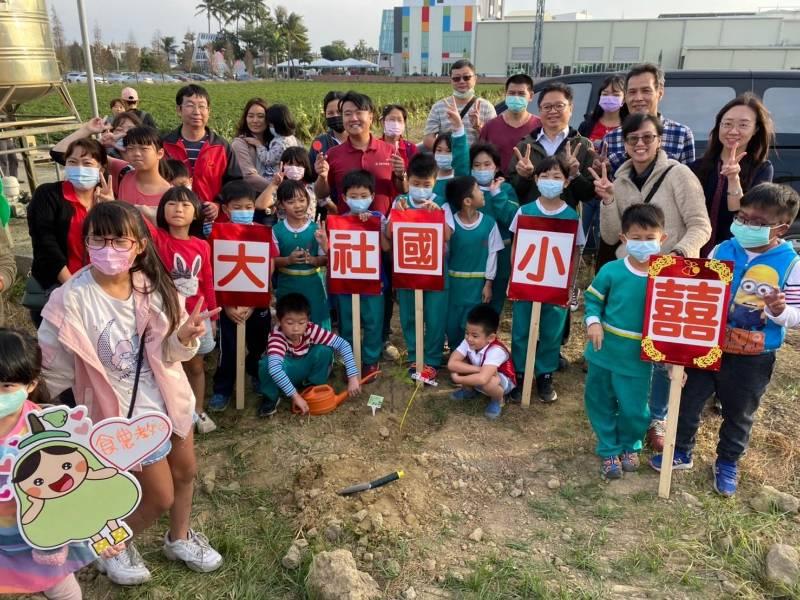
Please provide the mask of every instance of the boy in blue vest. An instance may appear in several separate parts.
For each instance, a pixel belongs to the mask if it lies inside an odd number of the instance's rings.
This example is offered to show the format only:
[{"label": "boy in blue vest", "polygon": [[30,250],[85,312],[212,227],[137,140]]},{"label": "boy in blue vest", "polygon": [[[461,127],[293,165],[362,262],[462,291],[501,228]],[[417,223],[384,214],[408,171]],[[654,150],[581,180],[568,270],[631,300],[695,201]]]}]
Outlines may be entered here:
[{"label": "boy in blue vest", "polygon": [[462,400],[473,398],[476,390],[489,397],[490,401],[484,413],[488,419],[493,420],[500,416],[504,397],[511,393],[517,383],[509,350],[496,338],[499,325],[499,315],[489,304],[479,304],[469,312],[464,336],[457,348],[452,352],[447,365],[454,383],[459,384],[463,387],[450,395],[453,400]]},{"label": "boy in blue vest", "polygon": [[492,287],[498,268],[498,253],[505,248],[496,221],[480,211],[485,205],[484,195],[473,176],[464,176],[452,179],[446,184],[445,193],[451,212],[446,211],[446,221],[452,232],[449,244],[448,273],[450,284],[446,332],[450,347],[454,348],[463,339],[468,313],[478,304],[492,302]]},{"label": "boy in blue vest", "polygon": [[[681,399],[673,465],[676,470],[690,469],[693,465],[692,454],[704,404],[715,392],[722,406],[722,416],[714,472],[714,490],[722,496],[731,497],[737,490],[738,461],[747,449],[755,414],[772,375],[778,349],[782,345],[787,328],[800,328],[800,259],[789,242],[781,239],[797,216],[800,205],[800,197],[791,187],[767,183],[752,188],[741,200],[740,209],[731,226],[732,238],[716,246],[709,257],[734,261],[734,274],[721,369],[717,372],[689,369]],[[650,465],[660,472],[663,454],[651,457]]]}]

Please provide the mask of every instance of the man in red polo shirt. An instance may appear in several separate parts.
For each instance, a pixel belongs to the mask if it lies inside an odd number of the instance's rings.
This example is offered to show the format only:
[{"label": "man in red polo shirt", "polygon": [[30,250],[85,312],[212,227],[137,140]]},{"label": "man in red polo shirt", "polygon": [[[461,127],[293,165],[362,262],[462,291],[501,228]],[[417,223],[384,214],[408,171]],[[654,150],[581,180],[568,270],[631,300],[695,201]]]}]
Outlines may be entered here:
[{"label": "man in red polo shirt", "polygon": [[315,185],[315,193],[318,198],[330,197],[338,206],[341,213],[349,211],[341,191],[343,179],[350,171],[362,169],[369,171],[375,178],[376,183],[374,199],[370,209],[388,214],[395,196],[407,191],[406,165],[396,151],[393,145],[372,136],[371,131],[375,110],[372,100],[367,96],[350,90],[341,98],[339,105],[348,139],[330,150],[327,155],[320,152],[315,162],[315,169],[318,175]]}]

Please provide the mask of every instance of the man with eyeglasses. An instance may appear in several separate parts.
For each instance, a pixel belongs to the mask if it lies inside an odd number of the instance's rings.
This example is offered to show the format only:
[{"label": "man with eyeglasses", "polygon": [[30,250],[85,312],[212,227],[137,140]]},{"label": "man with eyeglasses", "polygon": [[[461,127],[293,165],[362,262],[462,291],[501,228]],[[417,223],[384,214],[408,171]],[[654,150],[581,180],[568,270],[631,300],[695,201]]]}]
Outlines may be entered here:
[{"label": "man with eyeglasses", "polygon": [[[497,116],[494,106],[490,102],[475,95],[475,89],[477,78],[473,64],[468,59],[462,59],[453,63],[450,69],[450,75],[453,91],[452,96],[461,115],[467,135],[469,146],[478,141],[480,132],[484,124]],[[436,102],[432,107],[427,120],[424,132],[424,142],[425,147],[432,150],[436,137],[441,133],[449,133],[453,131],[447,116],[448,106],[451,96]]]},{"label": "man with eyeglasses", "polygon": [[179,160],[187,166],[192,177],[192,189],[204,204],[204,213],[207,222],[214,221],[219,213],[219,207],[216,201],[224,184],[229,181],[242,178],[238,163],[227,141],[207,126],[211,111],[209,94],[201,85],[189,84],[179,89],[176,96],[177,115],[181,118],[181,125],[163,138],[163,147],[167,157]]},{"label": "man with eyeglasses", "polygon": [[594,197],[594,182],[588,171],[593,162],[593,149],[592,142],[581,135],[569,125],[573,109],[573,91],[569,86],[560,82],[553,82],[540,91],[538,102],[541,126],[530,133],[513,149],[513,155],[506,171],[522,205],[538,200],[540,193],[533,178],[535,166],[544,159],[551,156],[559,156],[569,169],[569,178],[561,196],[570,206],[576,207],[579,202],[587,201]]},{"label": "man with eyeglasses", "polygon": [[135,113],[143,123],[141,124],[158,129],[157,126],[152,116],[147,112],[138,108],[139,100],[138,93],[133,87],[126,87],[121,92],[120,96],[124,102],[126,111]]}]

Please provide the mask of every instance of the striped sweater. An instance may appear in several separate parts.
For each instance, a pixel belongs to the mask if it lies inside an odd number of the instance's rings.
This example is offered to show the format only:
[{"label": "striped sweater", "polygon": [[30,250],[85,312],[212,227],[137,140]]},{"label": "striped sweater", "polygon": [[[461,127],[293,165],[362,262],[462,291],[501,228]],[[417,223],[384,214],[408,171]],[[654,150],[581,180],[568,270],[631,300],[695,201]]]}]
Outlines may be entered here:
[{"label": "striped sweater", "polygon": [[298,392],[283,368],[283,362],[287,355],[292,358],[300,358],[307,355],[312,345],[317,344],[327,345],[332,348],[344,363],[347,377],[358,375],[358,370],[350,344],[346,340],[327,330],[313,323],[310,323],[298,344],[293,344],[277,326],[269,335],[267,351],[269,373],[275,383],[288,398]]}]

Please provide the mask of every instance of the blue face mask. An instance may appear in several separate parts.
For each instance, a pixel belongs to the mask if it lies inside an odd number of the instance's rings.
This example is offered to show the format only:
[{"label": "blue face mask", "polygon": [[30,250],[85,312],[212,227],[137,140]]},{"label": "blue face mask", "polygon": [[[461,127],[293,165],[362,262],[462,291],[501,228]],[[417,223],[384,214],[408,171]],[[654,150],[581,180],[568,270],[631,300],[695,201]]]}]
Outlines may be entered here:
[{"label": "blue face mask", "polygon": [[99,169],[95,167],[71,166],[66,166],[64,171],[66,180],[70,182],[76,189],[83,190],[87,190],[96,187],[99,182],[100,174]]},{"label": "blue face mask", "polygon": [[253,208],[248,210],[230,210],[230,221],[235,224],[252,224],[254,216],[254,212]]},{"label": "blue face mask", "polygon": [[730,230],[737,242],[744,248],[755,248],[768,245],[769,244],[772,227],[768,226],[761,226],[757,227],[741,224],[735,218],[731,225]]},{"label": "blue face mask", "polygon": [[640,262],[645,262],[649,260],[650,256],[659,254],[661,248],[661,244],[659,240],[626,240],[626,250],[634,259]]},{"label": "blue face mask", "polygon": [[508,109],[509,110],[514,113],[518,113],[522,112],[526,109],[528,105],[528,101],[525,97],[517,96],[508,96],[508,94],[505,98],[505,102]]},{"label": "blue face mask", "polygon": [[0,394],[0,418],[6,417],[19,411],[28,396],[27,390],[23,387],[20,387],[19,389],[13,392],[2,394]]},{"label": "blue face mask", "polygon": [[476,180],[478,184],[483,186],[487,186],[491,184],[495,176],[496,171],[491,169],[484,170],[476,169],[472,169],[471,174]]},{"label": "blue face mask", "polygon": [[560,197],[564,189],[564,180],[557,180],[541,178],[536,183],[539,192],[544,198],[553,199]]},{"label": "blue face mask", "polygon": [[213,226],[213,222],[209,221],[205,221],[204,220],[202,230],[203,228],[203,234],[206,238],[207,237],[211,234]]},{"label": "blue face mask", "polygon": [[347,205],[350,209],[352,213],[356,214],[360,214],[366,212],[369,208],[372,202],[372,197],[366,198],[352,198],[348,197],[346,200]]},{"label": "blue face mask", "polygon": [[421,202],[429,200],[433,194],[433,187],[424,187],[410,186],[408,194],[411,199],[416,202]]},{"label": "blue face mask", "polygon": [[452,163],[453,157],[452,153],[439,153],[434,155],[435,160],[439,169],[448,170],[452,168]]}]

